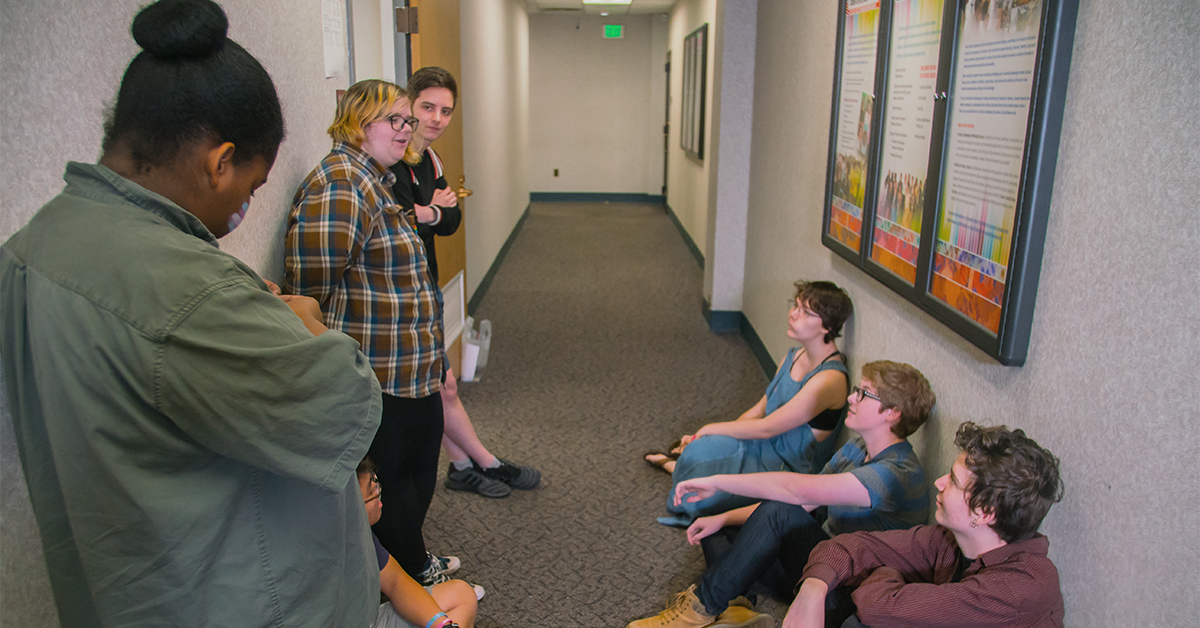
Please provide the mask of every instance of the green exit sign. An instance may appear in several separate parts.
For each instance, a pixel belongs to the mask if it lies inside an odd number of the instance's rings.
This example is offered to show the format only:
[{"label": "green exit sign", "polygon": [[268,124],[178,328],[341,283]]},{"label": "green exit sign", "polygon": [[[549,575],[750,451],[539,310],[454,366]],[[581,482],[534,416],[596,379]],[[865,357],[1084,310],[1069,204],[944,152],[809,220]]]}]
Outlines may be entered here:
[{"label": "green exit sign", "polygon": [[622,39],[624,36],[624,26],[619,24],[604,24],[604,38],[609,39]]}]

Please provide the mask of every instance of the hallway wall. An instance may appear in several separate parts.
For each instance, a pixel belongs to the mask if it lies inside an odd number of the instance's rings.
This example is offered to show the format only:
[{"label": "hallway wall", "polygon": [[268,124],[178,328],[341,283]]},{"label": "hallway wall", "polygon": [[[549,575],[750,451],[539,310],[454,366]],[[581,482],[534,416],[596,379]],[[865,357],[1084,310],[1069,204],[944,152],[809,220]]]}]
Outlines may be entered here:
[{"label": "hallway wall", "polygon": [[[0,109],[6,114],[0,151],[5,160],[0,173],[0,241],[6,240],[63,187],[62,175],[67,161],[95,162],[99,158],[103,117],[129,61],[139,50],[129,34],[131,19],[146,0],[94,0],[82,3],[65,0],[42,0],[38,2],[4,2],[0,7]],[[287,133],[267,182],[255,195],[249,214],[238,230],[221,240],[221,248],[245,261],[265,277],[278,281],[282,274],[282,248],[286,214],[298,183],[329,150],[330,140],[325,131],[333,116],[336,89],[347,87],[345,78],[324,78],[320,4],[272,0],[220,0],[230,20],[229,35],[259,59],[272,76],[282,101]],[[47,626],[58,625],[41,556],[41,549],[14,443],[11,420],[4,407],[0,427],[0,594],[5,626]],[[4,406],[4,392],[0,389],[0,406]]]},{"label": "hallway wall", "polygon": [[1019,426],[1061,458],[1067,493],[1043,526],[1061,575],[1069,627],[1183,626],[1196,624],[1195,590],[1200,581],[1196,511],[1200,510],[1192,467],[1197,457],[1200,357],[1199,261],[1200,135],[1195,124],[1200,80],[1194,37],[1200,30],[1200,5],[1189,0],[1139,1],[1121,4],[1081,2],[1029,360],[1023,368],[1001,366],[931,318],[825,248],[820,242],[837,18],[836,2],[760,2],[759,9],[744,312],[777,359],[785,352],[786,301],[797,278],[830,279],[847,288],[856,303],[846,344],[855,370],[867,361],[884,358],[912,363],[928,375],[940,400],[934,418],[914,439],[932,477],[945,473],[954,454],[953,431],[962,420]]},{"label": "hallway wall", "polygon": [[[670,14],[669,48],[672,52],[672,68],[670,80],[671,105],[670,110],[670,137],[668,143],[668,184],[667,201],[683,228],[707,258],[709,253],[703,249],[708,241],[708,216],[710,185],[710,164],[714,160],[707,158],[713,134],[712,122],[714,74],[717,65],[714,60],[715,24],[717,17],[717,0],[679,0]],[[704,129],[706,159],[700,160],[685,155],[680,144],[683,61],[684,38],[705,23],[709,23],[707,54],[707,83]]]},{"label": "hallway wall", "polygon": [[476,193],[464,203],[464,219],[466,231],[466,297],[470,299],[529,204],[529,22],[523,0],[460,0],[462,54],[461,99],[460,108],[464,142],[464,170],[467,186]]},{"label": "hallway wall", "polygon": [[[663,135],[665,88],[666,15],[628,15],[608,17],[583,14],[542,13],[529,15],[530,154],[531,190],[538,192],[594,192],[660,194],[663,183]],[[603,24],[625,24],[624,39],[603,39]]]}]

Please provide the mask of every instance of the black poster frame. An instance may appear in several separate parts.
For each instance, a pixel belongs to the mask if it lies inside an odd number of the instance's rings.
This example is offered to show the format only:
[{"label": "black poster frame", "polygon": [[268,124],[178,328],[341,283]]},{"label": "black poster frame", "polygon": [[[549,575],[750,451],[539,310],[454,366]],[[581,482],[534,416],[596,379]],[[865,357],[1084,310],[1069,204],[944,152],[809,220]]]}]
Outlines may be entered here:
[{"label": "black poster frame", "polygon": [[873,103],[864,201],[858,251],[830,235],[839,124],[847,0],[840,0],[825,202],[823,210],[822,244],[938,320],[1003,365],[1021,366],[1027,357],[1054,179],[1078,5],[1078,0],[1031,0],[1041,4],[1041,19],[1013,224],[1006,279],[1001,300],[998,329],[995,333],[930,293],[944,178],[950,144],[949,123],[956,96],[953,92],[959,38],[966,10],[976,0],[944,0],[928,168],[915,282],[913,286],[871,258],[884,131],[888,109],[887,80],[891,59],[891,21],[897,0],[880,1]]},{"label": "black poster frame", "polygon": [[702,161],[705,153],[705,128],[707,85],[707,59],[708,23],[704,23],[685,37],[681,92],[680,145],[686,155]]}]

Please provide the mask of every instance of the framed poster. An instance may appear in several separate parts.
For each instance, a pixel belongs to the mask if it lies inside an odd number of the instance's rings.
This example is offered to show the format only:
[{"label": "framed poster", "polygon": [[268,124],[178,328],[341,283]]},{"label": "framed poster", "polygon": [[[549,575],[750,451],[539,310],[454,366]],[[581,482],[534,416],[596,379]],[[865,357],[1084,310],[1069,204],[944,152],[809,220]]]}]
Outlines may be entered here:
[{"label": "framed poster", "polygon": [[867,171],[872,145],[872,132],[876,109],[876,65],[880,18],[880,0],[844,0],[839,25],[839,62],[836,68],[830,146],[831,167],[827,177],[827,208],[824,230],[824,237],[844,249],[841,253],[857,257],[860,251],[863,220],[863,208],[866,204]]},{"label": "framed poster", "polygon": [[918,265],[933,128],[938,69],[942,50],[942,24],[947,2],[943,0],[898,0],[892,4],[888,39],[892,52],[884,77],[884,99],[887,109],[881,121],[878,169],[868,263],[892,275],[907,287],[915,286]]},{"label": "framed poster", "polygon": [[856,63],[866,44],[850,45],[863,28],[850,22],[853,12],[870,13],[869,1],[842,0],[846,10],[839,25],[839,56],[835,79],[831,145],[823,243],[966,338],[1004,365],[1023,365],[1027,354],[1062,118],[1078,0],[883,0],[879,5],[874,80],[878,92],[865,150],[860,151],[865,182],[859,185],[847,138],[847,100],[853,95],[843,69]]},{"label": "framed poster", "polygon": [[706,109],[705,104],[706,99],[707,39],[708,24],[704,23],[684,39],[684,50],[683,85],[681,103],[681,125],[680,137],[681,147],[686,154],[699,160],[704,159],[704,125]]}]

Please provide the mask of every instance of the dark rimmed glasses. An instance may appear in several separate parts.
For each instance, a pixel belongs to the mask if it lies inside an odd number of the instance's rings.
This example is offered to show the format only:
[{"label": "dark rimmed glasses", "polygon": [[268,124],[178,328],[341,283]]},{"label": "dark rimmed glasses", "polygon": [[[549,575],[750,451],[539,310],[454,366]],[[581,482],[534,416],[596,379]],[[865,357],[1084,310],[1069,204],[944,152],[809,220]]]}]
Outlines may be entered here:
[{"label": "dark rimmed glasses", "polygon": [[373,496],[363,501],[365,504],[381,498],[381,486],[378,478],[375,473],[370,473],[369,480],[371,488],[371,494]]},{"label": "dark rimmed glasses", "polygon": [[856,397],[855,401],[860,402],[865,398],[873,399],[882,403],[882,399],[878,396],[859,386],[854,386],[851,390],[851,395]]},{"label": "dark rimmed glasses", "polygon": [[406,125],[412,130],[414,131],[418,128],[419,120],[415,117],[408,117],[397,114],[393,114],[385,117],[391,126],[392,129],[397,132],[402,131]]}]

